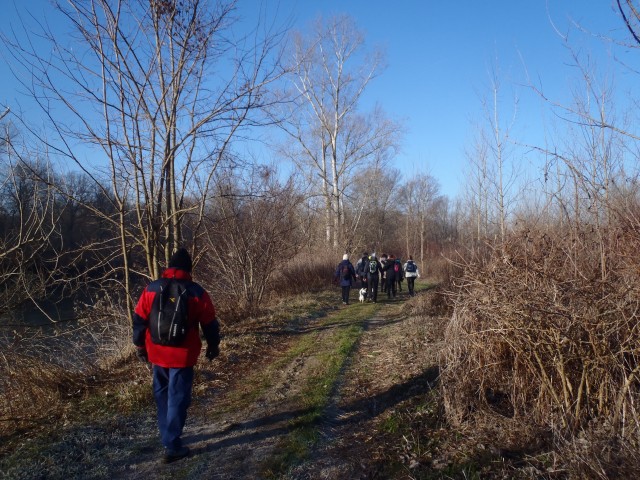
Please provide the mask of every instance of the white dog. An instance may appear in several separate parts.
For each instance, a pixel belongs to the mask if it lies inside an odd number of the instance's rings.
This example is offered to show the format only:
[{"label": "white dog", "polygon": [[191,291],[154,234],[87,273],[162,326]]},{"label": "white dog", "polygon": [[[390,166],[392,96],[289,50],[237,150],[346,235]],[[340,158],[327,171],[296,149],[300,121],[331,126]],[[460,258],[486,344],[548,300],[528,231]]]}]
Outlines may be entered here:
[{"label": "white dog", "polygon": [[362,303],[365,301],[367,291],[365,288],[361,288],[359,291],[359,302]]}]

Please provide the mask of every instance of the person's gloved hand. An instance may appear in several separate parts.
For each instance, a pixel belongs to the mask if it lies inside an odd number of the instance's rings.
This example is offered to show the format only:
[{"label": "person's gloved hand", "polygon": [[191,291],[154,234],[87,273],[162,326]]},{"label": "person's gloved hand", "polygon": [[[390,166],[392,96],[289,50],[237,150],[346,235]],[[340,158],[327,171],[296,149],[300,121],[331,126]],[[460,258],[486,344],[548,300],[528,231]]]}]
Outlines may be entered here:
[{"label": "person's gloved hand", "polygon": [[149,362],[148,358],[148,354],[145,348],[143,347],[137,347],[136,350],[136,355],[139,360],[145,363]]},{"label": "person's gloved hand", "polygon": [[206,358],[211,361],[212,360],[219,355],[219,349],[218,345],[208,345],[205,355]]}]

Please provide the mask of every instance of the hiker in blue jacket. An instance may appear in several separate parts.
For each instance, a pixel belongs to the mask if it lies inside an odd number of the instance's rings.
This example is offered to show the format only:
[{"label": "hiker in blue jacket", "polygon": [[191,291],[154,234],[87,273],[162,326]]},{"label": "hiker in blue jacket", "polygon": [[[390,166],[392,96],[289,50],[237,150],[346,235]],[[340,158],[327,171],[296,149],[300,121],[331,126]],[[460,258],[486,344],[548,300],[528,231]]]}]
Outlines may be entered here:
[{"label": "hiker in blue jacket", "polygon": [[349,303],[350,290],[352,285],[356,278],[355,270],[352,264],[349,260],[348,255],[344,253],[343,259],[337,266],[334,277],[340,284],[342,292],[342,301],[344,305],[348,305]]}]

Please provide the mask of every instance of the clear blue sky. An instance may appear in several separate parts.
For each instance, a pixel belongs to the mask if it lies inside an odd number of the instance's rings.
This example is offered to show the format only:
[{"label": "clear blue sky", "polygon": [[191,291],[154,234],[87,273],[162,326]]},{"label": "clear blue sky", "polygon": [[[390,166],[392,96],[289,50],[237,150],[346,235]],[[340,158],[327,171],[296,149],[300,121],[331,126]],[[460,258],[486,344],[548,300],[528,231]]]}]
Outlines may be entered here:
[{"label": "clear blue sky", "polygon": [[[481,97],[489,93],[491,67],[496,65],[501,73],[505,117],[513,114],[513,97],[519,98],[515,129],[525,142],[539,143],[549,122],[540,98],[522,85],[527,84],[527,72],[553,99],[570,102],[572,85],[576,83],[576,72],[560,35],[569,35],[569,45],[583,52],[593,52],[603,71],[618,70],[618,66],[609,56],[606,42],[578,30],[575,24],[595,34],[627,38],[628,36],[612,0],[463,0],[453,1],[431,0],[388,1],[346,0],[289,0],[299,25],[318,15],[346,12],[352,15],[372,45],[379,45],[386,48],[388,67],[369,89],[368,100],[379,102],[390,115],[405,120],[406,133],[402,152],[396,162],[405,178],[416,171],[427,171],[441,183],[442,192],[452,197],[458,194],[464,184],[465,150],[469,148],[477,123],[482,121]],[[626,81],[638,86],[638,78],[622,78],[622,74],[616,78],[623,89]]]},{"label": "clear blue sky", "polygon": [[[505,115],[512,115],[511,100],[515,94],[520,100],[516,121],[518,134],[524,142],[538,142],[548,114],[539,99],[523,86],[527,81],[526,72],[539,83],[551,97],[560,101],[569,101],[576,78],[576,70],[569,66],[570,58],[558,32],[569,35],[571,45],[584,52],[592,52],[603,71],[617,71],[618,66],[608,54],[609,47],[605,42],[579,31],[573,21],[592,33],[625,37],[625,30],[611,0],[498,0],[476,1],[409,0],[393,2],[377,0],[264,0],[268,7],[277,5],[282,16],[293,15],[295,28],[303,28],[318,15],[349,13],[365,34],[368,45],[381,47],[386,51],[387,69],[369,87],[363,108],[378,102],[391,117],[404,122],[406,134],[396,164],[405,178],[417,171],[428,172],[440,182],[443,193],[453,197],[461,193],[464,183],[465,149],[469,149],[476,122],[482,122],[481,97],[489,93],[490,71],[493,66],[498,66],[504,98]],[[30,11],[37,17],[46,15],[49,0],[32,0],[15,3],[11,0],[3,0],[3,14],[0,18],[0,28],[6,30],[15,19],[16,11]],[[3,64],[0,69],[3,80],[0,92],[0,105],[12,104],[16,96]],[[240,0],[241,11],[250,12],[259,6],[258,0]],[[621,74],[615,78],[624,87],[624,83],[637,84],[637,78]]]}]

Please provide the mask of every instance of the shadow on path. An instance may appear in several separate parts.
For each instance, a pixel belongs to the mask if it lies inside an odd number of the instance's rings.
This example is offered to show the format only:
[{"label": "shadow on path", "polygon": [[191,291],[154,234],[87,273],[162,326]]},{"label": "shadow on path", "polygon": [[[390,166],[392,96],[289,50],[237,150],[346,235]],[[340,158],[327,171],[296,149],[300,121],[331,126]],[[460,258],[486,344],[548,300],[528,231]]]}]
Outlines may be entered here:
[{"label": "shadow on path", "polygon": [[[288,434],[294,427],[292,426],[297,418],[310,413],[310,409],[300,409],[291,411],[285,411],[239,423],[233,423],[215,432],[188,435],[183,438],[186,444],[209,442],[203,447],[193,449],[194,454],[222,449],[234,446],[249,446],[254,442],[269,438]],[[417,395],[424,395],[436,385],[440,369],[436,366],[432,366],[416,376],[402,383],[394,385],[387,390],[372,396],[355,401],[340,408],[342,415],[338,418],[329,418],[323,417],[319,422],[329,422],[332,427],[338,427],[374,418],[390,408]]]}]

